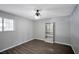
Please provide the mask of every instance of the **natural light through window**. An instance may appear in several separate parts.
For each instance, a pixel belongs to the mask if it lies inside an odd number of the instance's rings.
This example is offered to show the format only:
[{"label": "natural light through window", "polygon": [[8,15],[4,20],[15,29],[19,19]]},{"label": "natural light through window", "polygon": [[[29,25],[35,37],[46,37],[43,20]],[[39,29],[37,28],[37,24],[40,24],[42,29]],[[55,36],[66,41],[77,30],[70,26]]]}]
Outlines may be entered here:
[{"label": "natural light through window", "polygon": [[2,32],[2,18],[0,16],[0,32]]},{"label": "natural light through window", "polygon": [[4,18],[4,31],[13,31],[14,29],[13,23],[13,19],[8,19]]},{"label": "natural light through window", "polygon": [[1,18],[0,16],[0,32],[5,31],[13,31],[14,29],[14,23],[13,19]]}]

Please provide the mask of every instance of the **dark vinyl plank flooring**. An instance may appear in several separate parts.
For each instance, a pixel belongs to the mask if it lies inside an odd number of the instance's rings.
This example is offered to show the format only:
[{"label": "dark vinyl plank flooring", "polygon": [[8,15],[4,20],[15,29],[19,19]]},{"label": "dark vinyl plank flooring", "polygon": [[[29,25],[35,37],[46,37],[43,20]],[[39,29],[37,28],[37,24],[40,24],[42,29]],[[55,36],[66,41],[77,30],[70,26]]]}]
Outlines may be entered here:
[{"label": "dark vinyl plank flooring", "polygon": [[32,40],[28,42],[15,47],[0,53],[1,54],[74,54],[73,50],[72,50],[71,46],[61,44],[57,43],[53,43],[52,45],[52,43],[48,43],[41,40],[33,39],[35,40]]}]

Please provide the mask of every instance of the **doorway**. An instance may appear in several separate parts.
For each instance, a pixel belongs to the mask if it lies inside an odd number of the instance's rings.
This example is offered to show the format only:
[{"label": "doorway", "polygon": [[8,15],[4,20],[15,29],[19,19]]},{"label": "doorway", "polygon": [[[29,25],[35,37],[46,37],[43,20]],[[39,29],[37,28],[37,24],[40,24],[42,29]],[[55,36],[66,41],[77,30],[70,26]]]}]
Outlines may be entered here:
[{"label": "doorway", "polygon": [[53,43],[55,43],[55,22],[51,23],[45,23],[45,38],[48,39],[52,39]]}]

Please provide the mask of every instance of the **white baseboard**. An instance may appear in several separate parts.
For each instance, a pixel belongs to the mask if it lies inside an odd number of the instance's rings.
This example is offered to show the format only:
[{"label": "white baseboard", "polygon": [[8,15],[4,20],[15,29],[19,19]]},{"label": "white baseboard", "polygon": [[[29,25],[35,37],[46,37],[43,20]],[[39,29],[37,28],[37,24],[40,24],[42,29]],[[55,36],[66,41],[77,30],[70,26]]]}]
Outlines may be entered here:
[{"label": "white baseboard", "polygon": [[77,54],[73,46],[71,45],[72,48],[75,54]]},{"label": "white baseboard", "polygon": [[42,40],[49,43],[54,43],[52,41],[44,38],[33,38],[35,39]]},{"label": "white baseboard", "polygon": [[57,42],[56,40],[56,43],[67,45],[71,46],[71,44],[61,42]]},{"label": "white baseboard", "polygon": [[75,54],[76,54],[74,47],[70,44],[58,42],[55,43],[58,43],[71,46],[71,47]]},{"label": "white baseboard", "polygon": [[26,41],[25,41],[12,46],[1,50],[0,51],[1,52],[5,51],[12,48],[22,44],[27,42],[31,40],[33,39],[31,39]]},{"label": "white baseboard", "polygon": [[[47,41],[43,38],[34,38],[37,39],[42,40],[49,43],[53,43],[54,42]],[[71,45],[67,43],[57,42],[56,40],[56,43],[58,43],[71,46]]]}]

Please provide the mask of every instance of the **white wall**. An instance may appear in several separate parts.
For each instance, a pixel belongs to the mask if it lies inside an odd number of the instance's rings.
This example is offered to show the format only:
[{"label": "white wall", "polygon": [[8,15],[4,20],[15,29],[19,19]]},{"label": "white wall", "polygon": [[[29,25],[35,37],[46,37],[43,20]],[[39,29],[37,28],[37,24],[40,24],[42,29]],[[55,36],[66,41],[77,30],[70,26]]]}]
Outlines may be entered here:
[{"label": "white wall", "polygon": [[71,44],[75,52],[75,53],[79,53],[79,5],[78,5],[73,14],[70,18],[71,22]]},{"label": "white wall", "polygon": [[14,27],[15,28],[13,32],[11,31],[6,32],[8,31],[5,32],[0,32],[0,51],[2,51],[11,47],[15,46],[19,44],[21,44],[28,41],[32,39],[33,33],[33,22],[30,20],[25,19],[18,16],[17,16],[10,14],[9,14],[5,12],[0,11],[0,17],[1,17],[5,18],[3,17],[14,19],[14,24],[15,22]]},{"label": "white wall", "polygon": [[34,22],[34,31],[35,29],[34,34],[34,38],[36,38],[44,40],[48,42],[52,43],[52,39],[45,39],[45,23],[52,22],[50,23],[55,22],[56,22],[56,40],[55,38],[56,42],[67,44],[70,44],[70,22],[68,18],[70,17],[57,17],[59,18],[55,18],[43,20],[38,20]]}]

